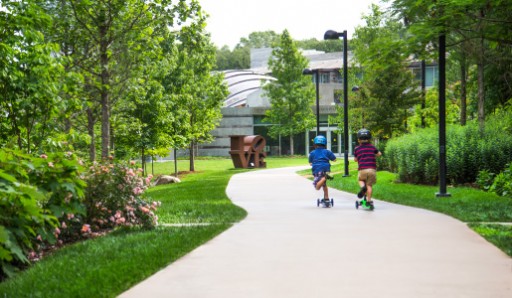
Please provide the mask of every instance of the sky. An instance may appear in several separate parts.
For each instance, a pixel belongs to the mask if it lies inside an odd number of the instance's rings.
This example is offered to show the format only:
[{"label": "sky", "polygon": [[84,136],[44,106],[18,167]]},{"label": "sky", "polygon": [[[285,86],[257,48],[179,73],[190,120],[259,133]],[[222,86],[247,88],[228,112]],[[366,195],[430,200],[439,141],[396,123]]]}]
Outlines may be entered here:
[{"label": "sky", "polygon": [[322,40],[324,32],[331,29],[340,32],[347,30],[349,40],[357,27],[364,24],[361,18],[362,14],[369,14],[371,3],[380,4],[380,0],[310,0],[306,1],[300,0],[198,0],[203,9],[209,16],[206,29],[211,35],[212,42],[219,48],[227,44],[231,50],[239,42],[241,37],[248,37],[249,33],[273,30],[280,35],[286,28],[294,40],[300,40],[312,38]]}]

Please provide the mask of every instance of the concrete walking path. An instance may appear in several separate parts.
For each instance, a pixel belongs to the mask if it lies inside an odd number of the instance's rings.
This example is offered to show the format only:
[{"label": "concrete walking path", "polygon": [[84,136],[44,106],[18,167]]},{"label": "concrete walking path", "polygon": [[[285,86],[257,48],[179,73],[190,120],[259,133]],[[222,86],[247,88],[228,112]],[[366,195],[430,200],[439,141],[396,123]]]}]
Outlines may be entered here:
[{"label": "concrete walking path", "polygon": [[[295,173],[299,168],[278,169],[253,171],[233,176],[228,185],[227,193],[234,203],[248,211],[248,217],[223,233],[124,293],[120,297],[240,298],[257,297],[265,298],[278,297],[362,297],[397,298],[444,297],[512,298],[512,259],[467,227],[464,223],[444,215],[420,209],[377,201],[373,212],[354,209],[355,195],[331,189],[330,194],[334,199],[334,208],[317,208],[316,200],[322,193],[314,190],[311,182]],[[339,176],[334,179],[356,179],[355,177],[345,178]],[[377,198],[379,192],[377,183],[375,190]]]}]

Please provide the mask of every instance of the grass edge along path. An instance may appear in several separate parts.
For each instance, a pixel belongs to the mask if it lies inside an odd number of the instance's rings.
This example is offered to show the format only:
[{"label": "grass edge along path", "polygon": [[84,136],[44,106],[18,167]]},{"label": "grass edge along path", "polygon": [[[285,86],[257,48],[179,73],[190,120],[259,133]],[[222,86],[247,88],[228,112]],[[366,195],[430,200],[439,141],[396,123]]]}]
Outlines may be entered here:
[{"label": "grass edge along path", "polygon": [[[41,297],[115,297],[221,233],[246,216],[245,210],[233,204],[227,197],[225,190],[231,176],[249,170],[243,169],[234,169],[231,159],[196,160],[196,172],[180,177],[183,183],[166,185],[150,188],[147,193],[154,200],[161,201],[162,205],[157,212],[161,226],[151,230],[119,230],[102,237],[73,244],[57,251],[15,277],[0,283],[0,298]],[[295,158],[267,158],[267,168],[307,165],[307,157]],[[155,176],[172,173],[174,168],[173,163],[154,163],[150,170]],[[178,167],[179,172],[186,172],[188,168],[188,160],[179,160]]]},{"label": "grass edge along path", "polygon": [[[512,199],[498,196],[495,194],[468,187],[449,187],[447,192],[452,196],[439,198],[434,195],[439,191],[438,186],[415,185],[396,182],[396,174],[385,171],[377,171],[378,182],[374,187],[374,198],[380,200],[392,203],[425,209],[445,214],[466,223],[470,228],[507,254],[512,257],[512,226],[508,224],[512,223]],[[329,182],[329,187],[355,194],[360,190],[357,182],[357,163],[350,163],[349,177],[343,177],[343,163],[332,166],[332,171],[335,175],[335,179]],[[298,173],[307,176],[311,175],[310,170],[298,171]]]},{"label": "grass edge along path", "polygon": [[0,284],[0,297],[115,297],[158,271],[219,234],[232,225],[226,224],[181,228],[171,227],[159,227],[153,230],[139,231],[117,231],[103,237],[81,242],[60,250],[36,264],[31,268],[12,279]]}]

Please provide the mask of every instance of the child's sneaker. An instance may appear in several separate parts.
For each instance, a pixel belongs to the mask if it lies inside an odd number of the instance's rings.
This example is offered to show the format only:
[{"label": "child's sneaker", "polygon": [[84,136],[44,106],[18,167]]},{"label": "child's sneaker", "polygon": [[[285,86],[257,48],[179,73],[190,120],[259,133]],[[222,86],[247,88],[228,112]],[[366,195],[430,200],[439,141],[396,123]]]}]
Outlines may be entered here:
[{"label": "child's sneaker", "polygon": [[326,172],[325,175],[326,179],[331,180],[335,179],[334,178],[330,172]]},{"label": "child's sneaker", "polygon": [[367,188],[368,187],[365,186],[361,187],[361,188],[357,195],[358,198],[362,198],[365,194],[367,190]]}]

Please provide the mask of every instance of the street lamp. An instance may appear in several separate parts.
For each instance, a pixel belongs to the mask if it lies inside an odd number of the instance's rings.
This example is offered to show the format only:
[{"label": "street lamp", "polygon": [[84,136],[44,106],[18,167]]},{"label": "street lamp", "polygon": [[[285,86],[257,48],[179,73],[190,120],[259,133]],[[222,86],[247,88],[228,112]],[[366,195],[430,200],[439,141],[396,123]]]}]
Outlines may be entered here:
[{"label": "street lamp", "polygon": [[320,132],[320,124],[319,99],[319,70],[317,69],[312,70],[310,69],[304,69],[302,73],[304,75],[311,75],[315,74],[316,94],[316,135],[318,136]]},{"label": "street lamp", "polygon": [[446,100],[446,72],[445,68],[446,62],[446,38],[444,34],[439,35],[439,46],[438,50],[439,56],[439,96],[438,100],[439,108],[439,167],[440,191],[435,195],[438,197],[447,197],[452,196],[446,192],[446,120],[445,116],[446,112],[445,104]]},{"label": "street lamp", "polygon": [[324,40],[328,40],[339,39],[341,36],[343,39],[343,93],[344,98],[343,102],[344,112],[344,157],[345,173],[343,177],[348,177],[349,175],[348,147],[348,141],[349,143],[348,134],[348,70],[347,63],[348,57],[347,36],[347,32],[346,30],[341,33],[331,30],[327,30],[324,35]]}]

